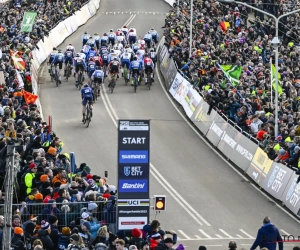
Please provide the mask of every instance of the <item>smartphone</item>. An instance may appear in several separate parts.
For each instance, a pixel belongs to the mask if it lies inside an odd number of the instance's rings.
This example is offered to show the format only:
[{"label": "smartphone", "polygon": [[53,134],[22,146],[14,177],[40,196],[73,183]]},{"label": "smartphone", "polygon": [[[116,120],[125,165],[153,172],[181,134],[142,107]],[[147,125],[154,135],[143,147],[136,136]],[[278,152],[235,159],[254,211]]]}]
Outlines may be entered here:
[{"label": "smartphone", "polygon": [[106,179],[108,176],[108,171],[106,171],[104,173]]}]

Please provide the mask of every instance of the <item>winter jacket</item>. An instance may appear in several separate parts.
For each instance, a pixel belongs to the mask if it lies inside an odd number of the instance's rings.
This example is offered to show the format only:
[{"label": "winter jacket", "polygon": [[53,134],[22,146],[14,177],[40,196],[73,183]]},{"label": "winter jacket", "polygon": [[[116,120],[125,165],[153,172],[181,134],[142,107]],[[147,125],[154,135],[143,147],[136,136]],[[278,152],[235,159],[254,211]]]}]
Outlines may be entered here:
[{"label": "winter jacket", "polygon": [[15,234],[12,238],[11,242],[12,246],[13,249],[18,250],[26,250],[26,248],[24,242],[24,237],[20,235]]},{"label": "winter jacket", "polygon": [[98,230],[101,226],[99,222],[96,218],[92,217],[92,218],[89,222],[91,226],[90,234],[91,234],[93,239],[94,239],[98,236],[97,235]]},{"label": "winter jacket", "polygon": [[51,231],[50,235],[49,235],[53,243],[56,247],[57,249],[59,236],[62,234],[59,231],[57,226],[51,225],[50,228],[51,226]]},{"label": "winter jacket", "polygon": [[156,247],[155,250],[165,250],[169,249],[164,242],[160,242]]},{"label": "winter jacket", "polygon": [[279,250],[283,250],[283,245],[282,238],[277,228],[271,223],[266,223],[268,224],[264,224],[258,231],[258,233],[255,241],[250,249],[251,250],[255,250],[258,246],[261,248],[265,247],[269,250],[276,250],[276,245],[278,240],[279,242],[278,241],[279,249]]},{"label": "winter jacket", "polygon": [[59,250],[63,250],[67,249],[70,242],[69,236],[64,235],[60,235],[58,239],[58,244],[57,246]]},{"label": "winter jacket", "polygon": [[52,250],[57,248],[58,247],[54,245],[48,233],[49,232],[43,229],[40,229],[38,232],[38,236],[41,240],[43,244],[43,249],[48,250]]}]

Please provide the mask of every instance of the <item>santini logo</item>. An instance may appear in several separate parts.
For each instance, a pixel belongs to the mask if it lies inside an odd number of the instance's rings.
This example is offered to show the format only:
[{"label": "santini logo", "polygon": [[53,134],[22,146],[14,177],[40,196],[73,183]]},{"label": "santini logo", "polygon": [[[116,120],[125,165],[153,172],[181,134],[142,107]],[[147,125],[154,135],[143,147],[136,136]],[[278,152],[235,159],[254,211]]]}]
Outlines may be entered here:
[{"label": "santini logo", "polygon": [[138,183],[133,184],[125,183],[124,183],[122,187],[122,189],[143,189],[145,185],[145,183],[142,184]]},{"label": "santini logo", "polygon": [[146,150],[123,150],[119,151],[119,163],[148,163],[148,151]]},{"label": "santini logo", "polygon": [[148,192],[148,180],[119,180],[119,192],[125,192],[123,193],[132,192]]}]

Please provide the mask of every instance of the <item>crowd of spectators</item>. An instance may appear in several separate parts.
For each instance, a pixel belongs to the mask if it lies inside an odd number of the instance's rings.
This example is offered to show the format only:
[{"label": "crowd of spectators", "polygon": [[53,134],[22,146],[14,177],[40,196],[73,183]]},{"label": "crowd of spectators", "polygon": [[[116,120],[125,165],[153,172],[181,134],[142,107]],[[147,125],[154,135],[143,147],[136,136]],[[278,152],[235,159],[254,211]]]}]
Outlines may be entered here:
[{"label": "crowd of spectators", "polygon": [[[283,17],[279,24],[279,39],[280,37],[278,68],[281,78],[280,85],[283,91],[279,93],[279,135],[275,138],[274,125],[275,114],[274,97],[274,86],[271,87],[271,62],[275,65],[275,50],[271,43],[275,33],[275,21],[263,14],[240,4],[231,3],[227,4],[213,0],[194,0],[192,56],[189,55],[190,7],[190,1],[179,1],[179,13],[177,17],[177,5],[175,0],[174,7],[169,13],[166,19],[164,28],[165,44],[169,49],[169,53],[183,74],[205,98],[210,106],[209,114],[213,108],[225,114],[231,122],[241,128],[259,141],[260,145],[267,153],[269,158],[297,168],[300,155],[299,145],[300,141],[300,84],[300,48],[298,39],[300,30],[299,22],[300,18],[299,13]],[[266,12],[279,16],[300,7],[299,1],[282,1],[260,0],[255,2],[245,1]],[[242,66],[242,71],[239,84],[235,87],[229,82],[217,64],[225,65]],[[221,22],[226,22],[226,27],[222,26]]]}]

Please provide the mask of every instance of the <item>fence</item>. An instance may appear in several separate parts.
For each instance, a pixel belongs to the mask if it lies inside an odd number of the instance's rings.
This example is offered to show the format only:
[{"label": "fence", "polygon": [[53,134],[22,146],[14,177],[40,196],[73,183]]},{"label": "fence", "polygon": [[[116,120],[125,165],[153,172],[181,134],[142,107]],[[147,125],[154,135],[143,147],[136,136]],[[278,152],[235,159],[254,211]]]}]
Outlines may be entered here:
[{"label": "fence", "polygon": [[300,184],[297,184],[298,175],[291,169],[282,164],[274,162],[268,158],[267,154],[259,147],[258,141],[236,125],[232,124],[225,115],[219,113],[214,110],[207,116],[209,106],[198,92],[194,89],[192,84],[179,73],[173,60],[169,55],[167,47],[163,45],[163,40],[158,47],[158,56],[160,64],[160,70],[165,80],[165,84],[169,92],[173,97],[183,108],[187,117],[189,118],[208,140],[214,146],[233,163],[242,170],[262,188],[272,196],[280,201],[297,216],[300,217]]}]

